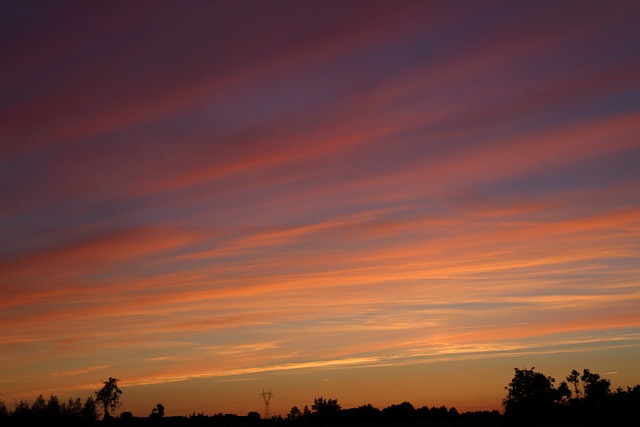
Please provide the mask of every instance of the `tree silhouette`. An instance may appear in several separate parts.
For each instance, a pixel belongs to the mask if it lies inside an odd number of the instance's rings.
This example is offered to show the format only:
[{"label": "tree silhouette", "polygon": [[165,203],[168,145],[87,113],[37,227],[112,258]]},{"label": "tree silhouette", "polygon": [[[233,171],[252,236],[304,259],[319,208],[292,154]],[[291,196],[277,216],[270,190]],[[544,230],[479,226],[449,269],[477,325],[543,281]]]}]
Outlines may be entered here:
[{"label": "tree silhouette", "polygon": [[302,416],[302,412],[300,410],[297,406],[293,406],[287,415],[287,419],[290,420],[295,420],[301,417]]},{"label": "tree silhouette", "polygon": [[159,418],[164,417],[165,408],[163,404],[162,403],[158,403],[152,410],[150,414],[150,417],[155,418]]},{"label": "tree silhouette", "polygon": [[38,416],[42,416],[45,414],[46,408],[46,402],[42,394],[40,394],[35,400],[31,406],[31,410],[34,415]]},{"label": "tree silhouette", "polygon": [[90,395],[86,400],[82,408],[82,419],[89,422],[95,422],[98,418],[98,409],[96,400]]},{"label": "tree silhouette", "polygon": [[259,421],[261,418],[261,416],[259,412],[254,411],[250,411],[249,413],[248,411],[247,418],[248,418],[254,421]]},{"label": "tree silhouette", "polygon": [[582,395],[583,387],[581,382],[580,373],[576,370],[572,370],[572,371],[570,375],[566,377],[567,381],[573,385],[575,394],[575,398],[580,398],[581,393]]},{"label": "tree silhouette", "polygon": [[606,379],[602,379],[599,374],[591,373],[589,369],[584,369],[581,378],[584,384],[584,388],[585,400],[592,402],[601,402],[607,399],[610,393],[610,381]]},{"label": "tree silhouette", "polygon": [[15,408],[13,414],[15,417],[22,418],[28,417],[32,414],[31,407],[28,402],[29,401],[24,400],[20,400],[20,402],[15,404]]},{"label": "tree silhouette", "polygon": [[46,413],[48,417],[52,418],[56,418],[62,415],[62,407],[60,403],[59,398],[55,395],[50,395],[49,399],[46,406]]},{"label": "tree silhouette", "polygon": [[305,418],[309,418],[311,415],[311,411],[308,406],[309,405],[305,405],[302,412],[302,417]]},{"label": "tree silhouette", "polygon": [[[502,401],[505,408],[505,414],[509,417],[525,420],[534,421],[547,416],[552,413],[557,402],[561,401],[563,397],[560,392],[553,387],[555,379],[538,372],[537,373],[534,367],[530,369],[521,369],[515,368],[515,376],[506,388],[507,392],[507,397]],[[563,389],[568,390],[566,383]]]},{"label": "tree silhouette", "polygon": [[352,409],[348,411],[355,417],[363,419],[373,418],[377,417],[380,413],[379,409],[374,407],[370,404],[365,404],[367,405],[362,405]]},{"label": "tree silhouette", "polygon": [[328,417],[332,417],[336,415],[340,412],[341,408],[336,399],[325,399],[322,397],[314,399],[314,402],[312,406],[312,410],[319,416],[324,418]]},{"label": "tree silhouette", "polygon": [[564,404],[567,404],[572,394],[570,389],[568,385],[565,381],[563,381],[558,385],[557,390],[556,389],[557,394],[556,398],[557,402]]},{"label": "tree silhouette", "polygon": [[399,404],[393,404],[383,409],[382,412],[388,417],[405,419],[411,417],[415,414],[415,409],[413,405],[406,401]]},{"label": "tree silhouette", "polygon": [[69,398],[63,409],[65,416],[72,418],[81,418],[82,416],[83,406],[80,398],[72,399],[74,398]]},{"label": "tree silhouette", "polygon": [[95,392],[96,397],[96,401],[100,403],[104,410],[104,418],[108,419],[111,415],[108,410],[114,411],[120,404],[120,397],[122,393],[117,384],[118,380],[117,378],[110,377],[108,380],[103,382],[103,387],[99,390]]}]

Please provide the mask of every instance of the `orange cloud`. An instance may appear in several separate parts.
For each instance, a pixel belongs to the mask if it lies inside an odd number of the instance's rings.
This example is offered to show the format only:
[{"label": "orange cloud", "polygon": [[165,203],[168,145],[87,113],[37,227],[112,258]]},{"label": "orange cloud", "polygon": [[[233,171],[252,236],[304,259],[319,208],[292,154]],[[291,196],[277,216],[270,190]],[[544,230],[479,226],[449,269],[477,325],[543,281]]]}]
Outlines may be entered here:
[{"label": "orange cloud", "polygon": [[[170,251],[195,243],[200,238],[193,232],[177,232],[168,228],[143,228],[117,231],[87,238],[85,241],[73,242],[66,245],[44,250],[34,253],[23,254],[2,263],[2,267],[5,273],[2,279],[5,284],[7,293],[15,286],[13,282],[21,282],[28,278],[32,278],[31,282],[41,282],[44,276],[51,281],[57,281],[61,277],[77,275],[95,272],[110,266],[132,262],[148,256],[165,254]],[[45,291],[54,293],[66,292],[62,291]]]}]

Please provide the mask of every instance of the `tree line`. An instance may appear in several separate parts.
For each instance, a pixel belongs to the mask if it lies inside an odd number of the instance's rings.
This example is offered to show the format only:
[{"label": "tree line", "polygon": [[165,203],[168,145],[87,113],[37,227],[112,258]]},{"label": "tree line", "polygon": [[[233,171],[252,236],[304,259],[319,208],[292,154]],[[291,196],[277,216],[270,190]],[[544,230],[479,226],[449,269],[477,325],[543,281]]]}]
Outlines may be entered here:
[{"label": "tree line", "polygon": [[103,387],[88,397],[84,401],[79,398],[70,398],[66,401],[61,401],[58,396],[51,394],[47,401],[41,393],[31,404],[25,400],[16,401],[13,411],[9,411],[5,402],[0,399],[0,420],[17,425],[35,425],[49,423],[57,425],[73,425],[92,424],[96,422],[102,413],[105,420],[112,418],[112,414],[120,404],[121,391],[117,384],[118,379],[111,377],[103,383]]},{"label": "tree line", "polygon": [[414,407],[409,401],[379,409],[369,404],[351,408],[343,408],[336,399],[317,397],[313,403],[302,408],[294,406],[285,417],[279,416],[266,420],[261,418],[258,412],[249,412],[245,417],[234,414],[216,414],[209,416],[201,413],[188,416],[166,417],[164,404],[160,403],[153,407],[147,417],[135,417],[129,412],[124,412],[116,416],[115,411],[120,405],[123,392],[118,386],[118,379],[112,377],[102,382],[103,386],[83,401],[79,398],[71,398],[62,402],[55,394],[46,399],[41,394],[30,404],[25,399],[15,403],[13,410],[9,410],[5,402],[0,399],[0,425],[14,426],[35,425],[47,426],[52,425],[79,426],[101,424],[133,426],[162,425],[166,426],[205,425],[224,427],[264,424],[294,425],[318,427],[327,426],[363,427],[422,426],[575,426],[610,426],[635,418],[640,407],[640,385],[612,390],[610,381],[587,369],[580,371],[574,370],[556,386],[555,379],[531,368],[515,368],[514,377],[505,388],[507,394],[502,402],[504,411],[481,411],[460,413],[453,407]]},{"label": "tree line", "polygon": [[599,425],[608,426],[638,418],[637,412],[640,407],[640,385],[624,389],[619,387],[612,392],[610,380],[604,378],[586,368],[581,372],[574,370],[561,382],[556,387],[554,378],[532,369],[514,369],[515,373],[511,382],[505,387],[507,394],[503,401],[504,415],[507,420],[519,425],[539,425],[553,421],[562,425]]}]

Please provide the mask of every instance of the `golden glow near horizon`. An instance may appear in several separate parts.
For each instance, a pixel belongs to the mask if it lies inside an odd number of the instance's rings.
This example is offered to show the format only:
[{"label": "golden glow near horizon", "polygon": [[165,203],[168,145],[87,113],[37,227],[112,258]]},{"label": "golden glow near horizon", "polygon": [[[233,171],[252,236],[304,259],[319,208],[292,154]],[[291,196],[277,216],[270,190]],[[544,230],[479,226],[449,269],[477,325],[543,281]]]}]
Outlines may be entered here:
[{"label": "golden glow near horizon", "polygon": [[0,396],[6,402],[52,394],[86,397],[111,375],[121,379],[124,409],[145,416],[160,401],[170,414],[262,411],[261,389],[273,389],[272,414],[286,414],[292,406],[310,405],[317,396],[336,398],[344,408],[369,403],[380,408],[407,400],[417,406],[456,406],[459,410],[498,409],[514,367],[533,366],[561,381],[573,369],[588,368],[611,379],[614,387],[640,384],[640,59],[640,7],[637,2],[590,2],[586,4],[521,4],[386,2],[295,2],[274,6],[267,3],[168,2],[164,8],[141,0],[120,11],[96,4],[1,2],[2,102],[0,120]]}]

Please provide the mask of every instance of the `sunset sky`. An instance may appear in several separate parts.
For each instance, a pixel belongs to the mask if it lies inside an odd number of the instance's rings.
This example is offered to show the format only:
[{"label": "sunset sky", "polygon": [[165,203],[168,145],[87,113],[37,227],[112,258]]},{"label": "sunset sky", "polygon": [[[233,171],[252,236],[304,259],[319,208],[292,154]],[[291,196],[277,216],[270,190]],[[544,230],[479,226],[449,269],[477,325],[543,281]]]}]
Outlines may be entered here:
[{"label": "sunset sky", "polygon": [[312,405],[314,397],[336,398],[344,408],[370,403],[380,408],[407,400],[415,406],[455,406],[459,411],[499,409],[514,367],[534,367],[560,382],[574,369],[588,368],[612,380],[613,387],[640,384],[640,1],[175,1],[93,2],[0,0],[0,398],[9,404],[41,394],[86,398],[110,376],[120,378],[124,410],[144,417],[160,401],[169,415],[263,412],[262,390],[272,389],[271,413],[285,415],[292,406]]}]

